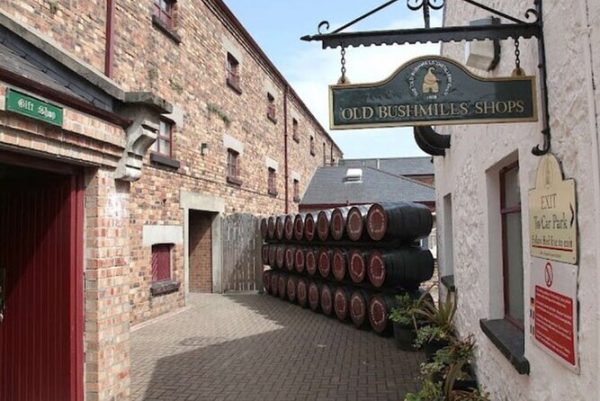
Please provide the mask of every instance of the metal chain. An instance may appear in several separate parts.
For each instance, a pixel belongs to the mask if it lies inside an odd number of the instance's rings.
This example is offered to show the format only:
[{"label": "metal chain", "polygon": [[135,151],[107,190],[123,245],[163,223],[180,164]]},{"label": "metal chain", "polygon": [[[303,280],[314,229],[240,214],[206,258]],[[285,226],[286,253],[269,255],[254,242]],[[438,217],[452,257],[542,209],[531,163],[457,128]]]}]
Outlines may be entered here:
[{"label": "metal chain", "polygon": [[524,70],[521,69],[520,62],[520,50],[519,45],[520,47],[519,38],[515,39],[515,53],[514,51],[515,57],[515,68],[513,71],[513,76],[520,76],[525,75]]},{"label": "metal chain", "polygon": [[348,81],[346,77],[346,61],[345,54],[346,56],[346,51],[345,47],[341,47],[341,76],[338,81],[338,84],[344,84],[348,83]]}]

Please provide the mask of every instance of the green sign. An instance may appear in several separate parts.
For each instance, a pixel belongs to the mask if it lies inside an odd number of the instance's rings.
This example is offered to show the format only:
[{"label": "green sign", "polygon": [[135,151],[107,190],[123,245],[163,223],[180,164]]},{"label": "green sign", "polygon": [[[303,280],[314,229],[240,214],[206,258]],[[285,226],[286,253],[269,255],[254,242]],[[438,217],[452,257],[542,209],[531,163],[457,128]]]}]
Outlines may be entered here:
[{"label": "green sign", "polygon": [[455,61],[439,56],[427,56],[410,61],[402,66],[387,79],[381,82],[368,84],[346,84],[330,86],[330,129],[373,128],[391,126],[403,126],[521,122],[537,121],[535,77],[525,76],[488,79],[476,76]]},{"label": "green sign", "polygon": [[6,92],[6,110],[10,111],[43,121],[50,124],[62,126],[63,122],[63,108],[51,104],[44,101],[27,95],[9,88]]}]

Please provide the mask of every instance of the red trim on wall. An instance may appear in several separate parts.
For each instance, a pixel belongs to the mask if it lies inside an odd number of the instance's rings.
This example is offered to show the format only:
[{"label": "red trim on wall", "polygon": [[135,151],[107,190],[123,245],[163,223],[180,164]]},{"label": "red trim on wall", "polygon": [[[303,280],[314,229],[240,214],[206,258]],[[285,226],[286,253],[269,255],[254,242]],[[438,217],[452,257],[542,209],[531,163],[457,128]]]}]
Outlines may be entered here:
[{"label": "red trim on wall", "polygon": [[106,30],[105,37],[106,35],[105,56],[105,75],[110,78],[114,77],[113,76],[113,69],[114,47],[114,24],[115,8],[115,4],[114,0],[107,0]]}]

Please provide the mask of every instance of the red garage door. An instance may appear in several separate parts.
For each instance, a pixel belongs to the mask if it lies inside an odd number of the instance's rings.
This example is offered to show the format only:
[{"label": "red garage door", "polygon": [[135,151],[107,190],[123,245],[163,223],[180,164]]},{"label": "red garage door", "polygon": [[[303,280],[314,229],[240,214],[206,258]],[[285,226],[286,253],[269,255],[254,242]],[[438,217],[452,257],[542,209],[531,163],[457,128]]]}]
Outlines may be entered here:
[{"label": "red garage door", "polygon": [[81,218],[82,198],[75,175],[62,175],[0,165],[0,281],[4,281],[2,295],[5,301],[4,318],[0,325],[0,400],[23,401],[74,401],[82,399],[82,326],[81,250],[82,223]]}]

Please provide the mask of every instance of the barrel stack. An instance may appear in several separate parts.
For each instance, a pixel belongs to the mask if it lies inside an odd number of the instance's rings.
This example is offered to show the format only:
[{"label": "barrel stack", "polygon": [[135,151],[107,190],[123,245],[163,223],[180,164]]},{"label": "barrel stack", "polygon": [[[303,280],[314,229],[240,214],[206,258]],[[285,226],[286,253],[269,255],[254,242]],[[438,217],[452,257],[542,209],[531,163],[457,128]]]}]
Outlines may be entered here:
[{"label": "barrel stack", "polygon": [[419,246],[418,240],[429,235],[433,225],[433,219],[430,209],[423,205],[407,202],[394,203],[378,203],[308,212],[293,215],[273,216],[262,219],[260,225],[264,241],[262,252],[262,263],[269,267],[264,270],[263,282],[267,293],[342,321],[348,321],[358,328],[370,327],[378,334],[390,334],[391,326],[388,320],[389,311],[395,306],[396,295],[407,293],[418,298],[420,292],[420,285],[432,277],[435,262],[430,251]]}]

